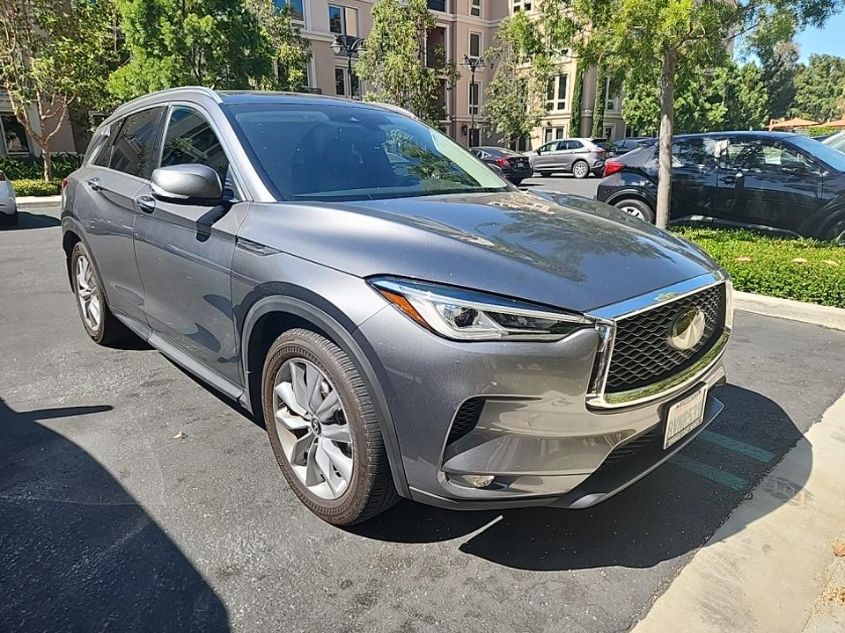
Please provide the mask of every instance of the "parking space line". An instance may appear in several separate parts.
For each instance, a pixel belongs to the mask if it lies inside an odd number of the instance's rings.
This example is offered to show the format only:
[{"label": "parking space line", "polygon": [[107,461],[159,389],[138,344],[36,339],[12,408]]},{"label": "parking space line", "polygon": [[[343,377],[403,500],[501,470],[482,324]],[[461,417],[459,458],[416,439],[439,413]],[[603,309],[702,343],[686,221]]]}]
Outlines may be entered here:
[{"label": "parking space line", "polygon": [[702,439],[760,462],[769,463],[773,461],[776,456],[770,452],[760,448],[711,431],[704,431],[698,436]]},{"label": "parking space line", "polygon": [[674,464],[688,471],[708,479],[723,486],[730,488],[736,491],[741,492],[745,490],[749,484],[745,479],[719,469],[682,455],[677,455],[668,462]]}]

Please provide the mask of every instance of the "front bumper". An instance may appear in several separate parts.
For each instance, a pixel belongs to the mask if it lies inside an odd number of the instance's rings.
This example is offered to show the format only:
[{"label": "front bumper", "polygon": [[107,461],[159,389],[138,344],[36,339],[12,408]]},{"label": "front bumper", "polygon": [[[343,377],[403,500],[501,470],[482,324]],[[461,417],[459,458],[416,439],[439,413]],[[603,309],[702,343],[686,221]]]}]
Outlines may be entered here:
[{"label": "front bumper", "polygon": [[[721,348],[683,382],[632,406],[601,408],[590,405],[591,378],[602,339],[597,329],[583,329],[556,343],[485,342],[461,343],[443,339],[418,326],[389,305],[363,323],[358,332],[370,345],[394,424],[411,497],[420,502],[457,509],[492,509],[529,506],[587,507],[606,499],[639,479],[673,455],[716,417],[723,407],[710,391],[725,381]],[[703,423],[692,433],[664,451],[662,437],[669,405],[700,387],[708,390]],[[484,405],[468,433],[454,437],[453,423],[466,402],[482,399]],[[466,476],[494,476],[493,485],[479,489],[467,484]],[[630,454],[618,460],[619,453]]]}]

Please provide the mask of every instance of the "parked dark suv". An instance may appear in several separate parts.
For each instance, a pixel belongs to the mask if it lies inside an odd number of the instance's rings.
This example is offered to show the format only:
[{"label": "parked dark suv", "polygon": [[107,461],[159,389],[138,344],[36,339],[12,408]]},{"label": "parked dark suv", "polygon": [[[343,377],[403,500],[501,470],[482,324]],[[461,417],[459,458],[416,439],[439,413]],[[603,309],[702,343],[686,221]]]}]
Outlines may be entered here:
[{"label": "parked dark suv", "polygon": [[146,96],[122,106],[98,128],[81,168],[68,178],[62,201],[63,242],[70,280],[85,331],[100,344],[131,331],[263,421],[276,459],[292,489],[315,514],[335,524],[355,523],[386,509],[400,496],[446,507],[487,509],[534,505],[583,508],[607,499],[665,461],[701,431],[723,408],[712,389],[725,381],[722,359],[732,328],[731,285],[722,269],[694,245],[583,197],[568,204],[518,190],[449,138],[394,107],[307,95],[217,92],[200,88],[182,88]]},{"label": "parked dark suv", "polygon": [[[673,164],[671,222],[750,228],[767,232],[845,242],[845,155],[810,138],[795,134],[759,132],[725,132],[678,136],[673,140]],[[599,185],[596,198],[653,223],[657,186],[657,145],[653,144],[607,162],[603,181]]]}]

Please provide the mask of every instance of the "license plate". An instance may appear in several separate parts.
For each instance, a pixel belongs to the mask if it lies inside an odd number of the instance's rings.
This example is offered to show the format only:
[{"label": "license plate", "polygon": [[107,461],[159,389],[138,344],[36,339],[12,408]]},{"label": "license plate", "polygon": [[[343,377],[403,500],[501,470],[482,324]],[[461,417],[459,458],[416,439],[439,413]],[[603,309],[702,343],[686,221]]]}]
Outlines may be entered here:
[{"label": "license plate", "polygon": [[702,423],[706,401],[706,389],[703,388],[693,394],[670,406],[667,416],[666,428],[664,438],[664,449],[669,447],[687,435]]}]

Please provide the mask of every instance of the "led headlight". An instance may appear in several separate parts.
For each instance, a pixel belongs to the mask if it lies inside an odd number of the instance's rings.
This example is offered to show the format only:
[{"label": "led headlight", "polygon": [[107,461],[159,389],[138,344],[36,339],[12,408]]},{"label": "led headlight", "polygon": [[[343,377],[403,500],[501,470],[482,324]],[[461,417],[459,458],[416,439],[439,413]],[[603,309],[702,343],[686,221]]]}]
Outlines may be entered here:
[{"label": "led headlight", "polygon": [[406,315],[421,325],[447,338],[459,340],[533,340],[554,341],[562,339],[577,329],[593,326],[593,321],[579,315],[553,311],[517,301],[465,290],[420,282],[390,278],[376,278],[369,281],[385,298]]}]

